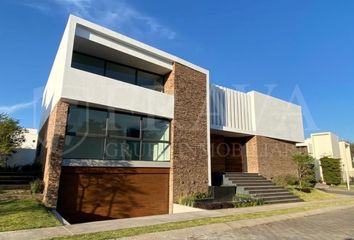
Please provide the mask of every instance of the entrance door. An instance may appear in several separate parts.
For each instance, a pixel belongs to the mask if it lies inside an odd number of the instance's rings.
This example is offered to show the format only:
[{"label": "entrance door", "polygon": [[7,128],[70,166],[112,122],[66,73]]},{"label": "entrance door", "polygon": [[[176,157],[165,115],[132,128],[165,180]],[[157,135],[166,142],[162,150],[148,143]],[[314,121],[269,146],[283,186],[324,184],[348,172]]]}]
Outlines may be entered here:
[{"label": "entrance door", "polygon": [[242,146],[240,142],[241,141],[234,141],[237,140],[232,138],[230,139],[225,139],[225,142],[227,142],[228,148],[228,153],[225,158],[225,171],[228,172],[242,172]]}]

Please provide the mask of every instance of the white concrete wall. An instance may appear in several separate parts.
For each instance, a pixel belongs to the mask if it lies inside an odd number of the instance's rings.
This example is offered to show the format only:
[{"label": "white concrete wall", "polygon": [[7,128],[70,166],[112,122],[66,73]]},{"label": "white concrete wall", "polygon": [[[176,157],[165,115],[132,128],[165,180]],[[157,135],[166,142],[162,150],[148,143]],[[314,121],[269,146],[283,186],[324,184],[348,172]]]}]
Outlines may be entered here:
[{"label": "white concrete wall", "polygon": [[213,129],[231,132],[263,136],[295,142],[304,142],[304,137],[301,107],[291,103],[263,94],[253,91],[248,93],[244,93],[223,87],[211,85],[210,89],[210,104],[211,128]]},{"label": "white concrete wall", "polygon": [[131,111],[172,119],[174,111],[174,97],[170,95],[127,83],[84,71],[72,68],[68,68],[66,72],[66,76],[63,83],[61,98],[68,100],[79,101],[86,103],[95,104],[102,106]]},{"label": "white concrete wall", "polygon": [[343,175],[342,173],[343,181],[346,181],[347,178],[347,173],[348,175],[348,176],[354,178],[354,169],[352,156],[350,148],[350,144],[344,141],[340,141],[339,143],[340,155],[342,167]]},{"label": "white concrete wall", "polygon": [[304,132],[302,118],[302,114],[301,107],[292,103],[281,100],[258,92],[253,91],[249,93],[251,97],[252,101],[253,119],[254,117],[255,127],[257,135],[265,136],[280,139],[287,140],[295,142],[304,142]]},{"label": "white concrete wall", "polygon": [[50,113],[53,109],[58,101],[60,100],[62,92],[65,71],[68,65],[68,59],[69,61],[68,54],[71,60],[71,55],[68,49],[70,44],[72,44],[72,34],[71,32],[73,27],[69,20],[66,27],[62,38],[49,76],[44,91],[42,101],[42,106],[40,124],[39,128],[40,130],[47,119]]},{"label": "white concrete wall", "polygon": [[28,132],[24,134],[25,141],[22,143],[20,147],[16,149],[16,153],[12,154],[8,159],[7,161],[7,165],[12,167],[15,166],[21,166],[33,163],[35,159],[36,153],[37,142],[38,138],[38,134],[37,129],[27,129]]}]

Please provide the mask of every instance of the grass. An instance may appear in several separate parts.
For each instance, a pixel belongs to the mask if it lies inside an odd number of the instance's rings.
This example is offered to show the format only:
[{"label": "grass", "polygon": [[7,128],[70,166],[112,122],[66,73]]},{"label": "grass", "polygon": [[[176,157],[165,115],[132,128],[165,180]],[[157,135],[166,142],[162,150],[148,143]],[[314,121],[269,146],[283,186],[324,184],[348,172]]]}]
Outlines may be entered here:
[{"label": "grass", "polygon": [[221,223],[243,220],[247,219],[251,219],[281,215],[301,212],[318,209],[326,207],[342,206],[347,205],[354,205],[354,200],[342,200],[318,203],[306,206],[277,210],[240,214],[220,217],[216,217],[197,219],[193,220],[170,223],[139,227],[110,231],[76,235],[64,237],[52,238],[52,240],[99,240],[110,239],[133,236],[149,233],[167,231],[187,228],[206,225],[210,224]]},{"label": "grass", "polygon": [[[343,183],[345,184],[341,184],[337,186],[332,187],[335,189],[346,190],[347,190],[347,184]],[[354,191],[354,184],[350,184],[350,190],[353,191]]]},{"label": "grass", "polygon": [[0,201],[0,231],[8,231],[26,229],[46,227],[57,226],[61,225],[59,221],[55,218],[53,214],[49,211],[39,202],[33,198],[27,198],[29,199],[6,200]]},{"label": "grass", "polygon": [[296,188],[291,187],[287,188],[295,195],[307,202],[310,201],[328,200],[337,198],[335,195],[328,193],[322,191],[317,189],[311,189],[313,190],[309,193],[307,193],[294,189]]}]

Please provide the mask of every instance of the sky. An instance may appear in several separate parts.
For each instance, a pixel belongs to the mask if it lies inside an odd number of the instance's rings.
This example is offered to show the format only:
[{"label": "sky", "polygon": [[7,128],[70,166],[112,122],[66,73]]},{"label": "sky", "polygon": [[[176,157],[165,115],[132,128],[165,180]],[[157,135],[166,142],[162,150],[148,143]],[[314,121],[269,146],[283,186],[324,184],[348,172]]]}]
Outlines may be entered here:
[{"label": "sky", "polygon": [[348,0],[229,0],[222,1],[182,0],[177,1],[115,0],[0,0],[0,67],[1,75],[0,110],[19,120],[23,127],[38,128],[42,93],[45,85],[63,32],[70,13],[81,17],[178,56],[210,70],[210,82],[246,92],[254,90],[298,104],[302,106],[305,137],[313,132],[332,131],[342,139],[354,141],[354,1]]}]

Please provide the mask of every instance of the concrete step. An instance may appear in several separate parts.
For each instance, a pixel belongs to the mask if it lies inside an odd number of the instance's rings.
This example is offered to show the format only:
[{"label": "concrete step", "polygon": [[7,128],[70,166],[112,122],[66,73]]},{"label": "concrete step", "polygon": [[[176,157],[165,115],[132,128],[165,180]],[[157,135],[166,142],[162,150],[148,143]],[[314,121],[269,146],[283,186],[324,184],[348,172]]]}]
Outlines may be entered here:
[{"label": "concrete step", "polygon": [[31,181],[35,178],[34,176],[20,175],[0,175],[0,181],[3,180],[27,180]]},{"label": "concrete step", "polygon": [[9,185],[0,185],[0,190],[28,190],[30,189],[30,185],[28,184],[11,184]]},{"label": "concrete step", "polygon": [[299,198],[283,198],[285,199],[271,200],[265,200],[264,203],[267,204],[273,204],[286,203],[299,202],[303,202],[303,200]]},{"label": "concrete step", "polygon": [[273,192],[264,192],[252,194],[252,195],[261,196],[267,197],[270,196],[294,196],[291,192],[285,191],[277,191]]},{"label": "concrete step", "polygon": [[267,185],[265,186],[250,186],[244,187],[244,190],[250,190],[248,191],[259,190],[280,190],[287,191],[284,188],[273,185]]},{"label": "concrete step", "polygon": [[265,201],[276,200],[280,200],[287,199],[285,200],[293,199],[297,200],[300,199],[296,196],[292,195],[276,195],[272,196],[257,196],[263,199]]},{"label": "concrete step", "polygon": [[261,176],[257,173],[248,173],[232,172],[228,172],[224,174],[226,175],[224,176],[229,177],[246,177],[249,176],[247,177]]},{"label": "concrete step", "polygon": [[261,186],[275,186],[275,187],[277,186],[270,182],[248,182],[244,183],[233,181],[231,182],[237,186],[242,187],[246,187]]},{"label": "concrete step", "polygon": [[267,180],[266,178],[259,176],[255,176],[257,177],[226,177],[230,180],[239,181],[263,181]]},{"label": "concrete step", "polygon": [[30,180],[22,180],[14,179],[16,180],[12,179],[7,179],[9,180],[0,180],[0,185],[12,185],[10,184],[18,185],[25,184],[29,184]]},{"label": "concrete step", "polygon": [[284,189],[272,189],[274,190],[270,189],[255,189],[253,190],[248,190],[250,194],[263,194],[278,193],[288,193],[290,192]]}]

